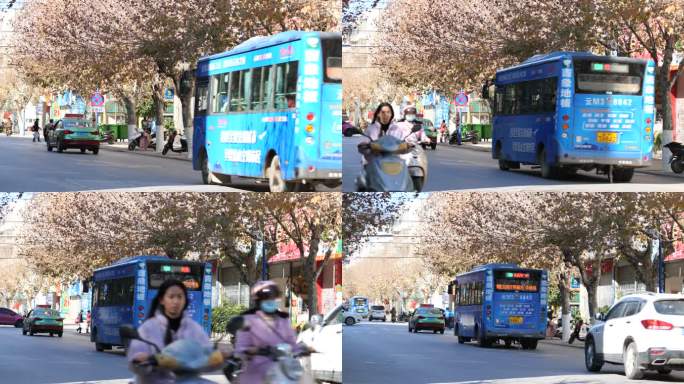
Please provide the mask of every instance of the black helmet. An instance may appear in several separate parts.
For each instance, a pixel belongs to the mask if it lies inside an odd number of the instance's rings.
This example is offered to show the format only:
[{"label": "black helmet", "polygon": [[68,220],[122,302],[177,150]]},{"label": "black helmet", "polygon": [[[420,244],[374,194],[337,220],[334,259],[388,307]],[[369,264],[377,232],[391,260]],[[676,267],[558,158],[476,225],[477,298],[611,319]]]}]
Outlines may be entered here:
[{"label": "black helmet", "polygon": [[275,299],[281,296],[281,292],[276,283],[272,281],[269,280],[265,281],[260,281],[255,284],[251,291],[251,297],[253,301],[270,300]]},{"label": "black helmet", "polygon": [[416,110],[415,106],[406,106],[408,107],[404,108],[404,115],[409,114],[417,114],[417,110]]}]

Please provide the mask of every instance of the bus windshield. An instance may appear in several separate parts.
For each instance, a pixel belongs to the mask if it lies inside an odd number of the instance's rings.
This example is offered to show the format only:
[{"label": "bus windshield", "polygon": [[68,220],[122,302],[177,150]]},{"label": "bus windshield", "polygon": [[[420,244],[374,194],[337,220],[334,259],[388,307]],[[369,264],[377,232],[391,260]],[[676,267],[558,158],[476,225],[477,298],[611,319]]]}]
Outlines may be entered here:
[{"label": "bus windshield", "polygon": [[617,63],[599,62],[595,60],[579,59],[574,61],[576,78],[576,93],[605,94],[640,95],[642,91],[642,81],[645,68],[644,64],[632,63]]},{"label": "bus windshield", "polygon": [[174,279],[181,281],[189,291],[198,291],[201,289],[202,277],[202,266],[198,264],[181,265],[159,262],[150,262],[148,265],[149,287],[151,289],[158,289],[165,280]]},{"label": "bus windshield", "polygon": [[332,38],[322,39],[322,44],[324,64],[324,81],[330,83],[342,83],[342,50],[341,37],[339,38]]},{"label": "bus windshield", "polygon": [[539,289],[540,277],[539,272],[531,271],[520,271],[499,270],[494,271],[495,289],[498,292],[527,292],[536,293]]}]

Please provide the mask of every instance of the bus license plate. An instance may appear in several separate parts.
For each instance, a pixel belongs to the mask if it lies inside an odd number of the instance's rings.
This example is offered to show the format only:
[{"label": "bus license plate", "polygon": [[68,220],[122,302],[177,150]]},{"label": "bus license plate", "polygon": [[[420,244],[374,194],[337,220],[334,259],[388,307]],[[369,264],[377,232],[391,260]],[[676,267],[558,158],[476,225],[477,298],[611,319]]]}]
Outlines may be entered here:
[{"label": "bus license plate", "polygon": [[521,316],[510,316],[509,319],[510,324],[522,324],[523,322],[523,317]]},{"label": "bus license plate", "polygon": [[618,136],[617,132],[598,132],[597,135],[597,142],[600,143],[605,143],[612,144],[617,143]]}]

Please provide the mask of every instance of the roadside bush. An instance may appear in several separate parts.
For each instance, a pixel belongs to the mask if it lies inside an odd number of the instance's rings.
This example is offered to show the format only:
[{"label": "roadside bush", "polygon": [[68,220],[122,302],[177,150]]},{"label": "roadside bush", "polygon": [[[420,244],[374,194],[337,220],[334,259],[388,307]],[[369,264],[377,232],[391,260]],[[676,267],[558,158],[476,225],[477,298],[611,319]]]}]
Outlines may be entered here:
[{"label": "roadside bush", "polygon": [[234,317],[238,315],[247,309],[247,308],[241,305],[223,304],[222,306],[216,307],[212,310],[212,333],[219,334],[223,334],[229,321]]}]

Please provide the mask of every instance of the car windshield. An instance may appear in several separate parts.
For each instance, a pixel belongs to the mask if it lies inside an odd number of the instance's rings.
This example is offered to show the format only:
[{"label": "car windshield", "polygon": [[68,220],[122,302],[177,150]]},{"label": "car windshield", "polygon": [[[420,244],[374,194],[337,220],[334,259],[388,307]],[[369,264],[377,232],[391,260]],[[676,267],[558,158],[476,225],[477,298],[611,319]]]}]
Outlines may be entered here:
[{"label": "car windshield", "polygon": [[441,315],[442,313],[440,309],[432,308],[420,308],[417,310],[417,314],[422,315],[427,315],[425,314],[434,315]]},{"label": "car windshield", "polygon": [[372,306],[372,308],[371,306],[372,310],[384,310],[384,306]]},{"label": "car windshield", "polygon": [[59,317],[59,313],[55,310],[51,309],[35,309],[33,315],[35,317],[46,317],[55,318]]},{"label": "car windshield", "polygon": [[90,129],[92,126],[91,122],[87,120],[71,119],[66,119],[61,122],[64,129]]},{"label": "car windshield", "polygon": [[660,300],[654,302],[654,306],[657,312],[661,314],[670,315],[677,315],[684,316],[684,299],[677,300]]}]

